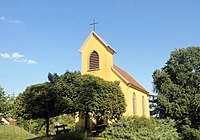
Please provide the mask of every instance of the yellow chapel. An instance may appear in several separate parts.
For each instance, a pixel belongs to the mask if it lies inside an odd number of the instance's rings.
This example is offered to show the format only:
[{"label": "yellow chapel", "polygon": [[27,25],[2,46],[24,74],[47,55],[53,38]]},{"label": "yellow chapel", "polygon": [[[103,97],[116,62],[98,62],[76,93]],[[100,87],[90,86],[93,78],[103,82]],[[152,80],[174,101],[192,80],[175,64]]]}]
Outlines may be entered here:
[{"label": "yellow chapel", "polygon": [[99,36],[96,32],[92,31],[82,46],[79,50],[82,55],[82,74],[89,74],[101,77],[105,80],[110,81],[118,81],[120,82],[120,86],[122,91],[125,96],[126,105],[126,111],[123,116],[129,116],[133,115],[142,116],[149,118],[150,117],[149,102],[148,98],[149,94],[149,92],[130,75],[124,70],[118,66],[113,63],[113,55],[117,53]]}]

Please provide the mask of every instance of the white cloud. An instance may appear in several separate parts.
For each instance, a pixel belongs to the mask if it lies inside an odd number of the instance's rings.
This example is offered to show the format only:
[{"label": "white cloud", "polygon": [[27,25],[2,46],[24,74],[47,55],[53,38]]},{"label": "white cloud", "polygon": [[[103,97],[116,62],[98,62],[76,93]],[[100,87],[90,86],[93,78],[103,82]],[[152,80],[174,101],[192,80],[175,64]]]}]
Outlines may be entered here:
[{"label": "white cloud", "polygon": [[7,19],[3,16],[1,16],[0,19],[1,21],[5,21]]},{"label": "white cloud", "polygon": [[12,59],[16,62],[22,63],[33,64],[38,64],[38,62],[34,60],[28,59],[25,58],[25,56],[17,52],[15,52],[11,54],[5,53],[0,53],[0,56],[5,59],[11,58]]},{"label": "white cloud", "polygon": [[19,24],[23,24],[21,23],[23,22],[18,19],[14,20],[9,20],[10,23]]},{"label": "white cloud", "polygon": [[27,60],[23,58],[21,59],[22,58],[18,59],[14,59],[15,62],[21,62],[19,63],[27,62]]},{"label": "white cloud", "polygon": [[0,56],[1,54],[2,58],[7,59],[7,58],[11,58],[11,56],[7,53],[1,53]]},{"label": "white cloud", "polygon": [[30,64],[37,64],[39,63],[33,60],[27,60],[27,63]]},{"label": "white cloud", "polygon": [[22,24],[23,22],[21,20],[17,19],[9,19],[4,16],[0,16],[0,21],[4,21],[14,24]]},{"label": "white cloud", "polygon": [[17,52],[16,52],[12,54],[12,58],[15,59],[19,59],[24,57],[24,55],[20,54]]}]

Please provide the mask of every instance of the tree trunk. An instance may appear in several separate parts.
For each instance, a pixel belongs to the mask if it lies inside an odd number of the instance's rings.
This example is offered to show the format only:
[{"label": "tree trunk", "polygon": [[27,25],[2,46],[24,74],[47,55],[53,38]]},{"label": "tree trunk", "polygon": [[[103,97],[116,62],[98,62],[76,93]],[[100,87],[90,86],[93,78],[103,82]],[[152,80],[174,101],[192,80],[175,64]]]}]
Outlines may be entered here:
[{"label": "tree trunk", "polygon": [[49,128],[49,118],[50,117],[46,118],[46,135],[48,138],[49,134],[48,136]]},{"label": "tree trunk", "polygon": [[85,130],[83,131],[88,132],[89,132],[89,126],[90,128],[89,124],[90,126],[89,121],[89,112],[86,112],[85,116],[86,114],[85,119]]}]

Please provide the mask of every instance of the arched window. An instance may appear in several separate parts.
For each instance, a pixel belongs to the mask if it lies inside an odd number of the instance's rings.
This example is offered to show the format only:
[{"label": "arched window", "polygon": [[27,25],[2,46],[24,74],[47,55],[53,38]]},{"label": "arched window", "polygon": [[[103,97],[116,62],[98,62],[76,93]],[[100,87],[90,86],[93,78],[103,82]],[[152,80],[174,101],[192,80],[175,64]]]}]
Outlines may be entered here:
[{"label": "arched window", "polygon": [[137,109],[136,111],[137,106],[135,105],[137,105],[136,100],[136,95],[137,94],[133,93],[133,114],[136,115],[137,115]]},{"label": "arched window", "polygon": [[93,51],[90,56],[89,59],[89,70],[92,70],[99,69],[99,56],[97,52],[95,51]]},{"label": "arched window", "polygon": [[145,116],[146,116],[145,107],[145,100],[143,95],[142,98],[142,115]]}]

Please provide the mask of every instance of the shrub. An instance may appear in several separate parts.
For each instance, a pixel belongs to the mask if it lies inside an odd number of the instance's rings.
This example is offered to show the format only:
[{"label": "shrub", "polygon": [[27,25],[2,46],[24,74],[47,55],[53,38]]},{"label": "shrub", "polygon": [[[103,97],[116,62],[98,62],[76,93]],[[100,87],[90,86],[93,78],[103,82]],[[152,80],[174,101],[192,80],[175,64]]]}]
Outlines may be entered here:
[{"label": "shrub", "polygon": [[87,140],[84,134],[82,133],[81,133],[74,131],[70,131],[70,132],[59,135],[54,137],[52,140]]},{"label": "shrub", "polygon": [[182,127],[182,130],[181,133],[182,131],[181,135],[183,139],[184,140],[200,140],[200,129],[197,129],[191,128],[187,125],[186,125]]},{"label": "shrub", "polygon": [[135,140],[176,140],[180,139],[180,138],[175,128],[174,129],[175,123],[173,120],[168,119],[164,120],[165,119],[160,120],[156,119],[150,119],[135,117],[124,117],[117,122],[117,123],[112,125],[105,130],[102,134],[103,137],[107,139],[118,140],[122,139]]}]

